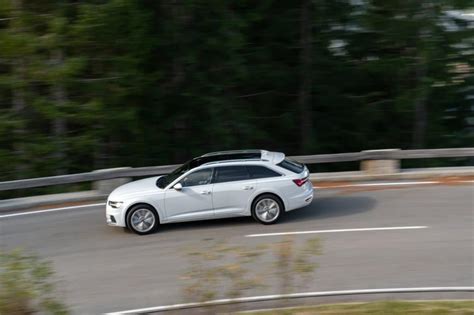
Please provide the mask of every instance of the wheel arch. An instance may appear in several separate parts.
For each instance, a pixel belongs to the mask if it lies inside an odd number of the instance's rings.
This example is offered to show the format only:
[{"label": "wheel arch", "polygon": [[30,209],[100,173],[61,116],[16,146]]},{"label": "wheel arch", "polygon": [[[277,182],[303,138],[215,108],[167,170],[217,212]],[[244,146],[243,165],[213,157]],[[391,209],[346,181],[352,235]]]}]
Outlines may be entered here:
[{"label": "wheel arch", "polygon": [[158,219],[158,224],[162,223],[161,222],[161,219],[159,211],[151,204],[146,202],[132,202],[127,208],[124,214],[124,218],[125,226],[130,229],[128,221],[128,216],[132,208],[137,207],[135,206],[143,205],[151,207],[156,214]]},{"label": "wheel arch", "polygon": [[279,200],[283,206],[283,211],[286,212],[286,205],[284,199],[276,193],[271,191],[268,191],[264,192],[259,192],[253,199],[250,205],[252,210],[256,201],[260,196],[265,195],[272,195],[279,199]]}]

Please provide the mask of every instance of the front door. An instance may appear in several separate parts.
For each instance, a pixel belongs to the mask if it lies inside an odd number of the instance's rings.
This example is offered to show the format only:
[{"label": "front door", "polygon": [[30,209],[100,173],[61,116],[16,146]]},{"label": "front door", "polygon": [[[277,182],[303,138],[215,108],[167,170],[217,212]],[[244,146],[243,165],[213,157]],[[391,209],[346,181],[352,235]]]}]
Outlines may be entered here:
[{"label": "front door", "polygon": [[177,190],[171,187],[165,192],[165,210],[167,218],[166,221],[171,222],[188,221],[206,219],[210,219],[214,217],[212,197],[212,186],[211,182],[213,169],[211,168],[198,170],[187,175],[178,182],[182,185],[182,190]]}]

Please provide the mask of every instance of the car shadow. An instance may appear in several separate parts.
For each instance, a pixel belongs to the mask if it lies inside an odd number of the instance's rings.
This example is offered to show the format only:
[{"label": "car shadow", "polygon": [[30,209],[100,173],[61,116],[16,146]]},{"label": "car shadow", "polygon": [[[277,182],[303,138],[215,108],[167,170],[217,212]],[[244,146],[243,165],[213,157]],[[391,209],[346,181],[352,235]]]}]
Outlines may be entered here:
[{"label": "car shadow", "polygon": [[194,230],[214,228],[225,228],[231,226],[245,225],[254,224],[255,222],[252,217],[235,217],[233,218],[213,219],[207,220],[186,222],[182,222],[166,224],[163,225],[159,228],[163,231],[169,231],[178,229],[183,231],[188,230]]},{"label": "car shadow", "polygon": [[[358,196],[334,196],[330,197],[325,197],[317,198],[309,205],[303,208],[288,212],[282,218],[280,223],[286,223],[313,220],[318,220],[342,216],[354,215],[372,210],[375,206],[376,200],[370,197]],[[253,217],[237,217],[231,218],[209,220],[177,223],[165,224],[159,229],[168,231],[178,229],[183,231],[195,229],[222,228],[226,228],[230,226],[235,227],[241,225],[255,224]]]},{"label": "car shadow", "polygon": [[319,220],[329,218],[354,215],[372,210],[376,204],[376,199],[364,196],[332,196],[330,197],[315,198],[311,204],[303,208],[288,212],[282,219],[281,222],[292,222],[305,221],[313,219]]}]

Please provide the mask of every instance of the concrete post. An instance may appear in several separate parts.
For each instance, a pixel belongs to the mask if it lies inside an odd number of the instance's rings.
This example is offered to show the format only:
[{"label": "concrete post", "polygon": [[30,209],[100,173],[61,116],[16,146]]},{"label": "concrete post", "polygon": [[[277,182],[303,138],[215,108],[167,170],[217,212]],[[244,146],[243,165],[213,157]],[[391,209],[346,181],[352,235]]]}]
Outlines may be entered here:
[{"label": "concrete post", "polygon": [[[115,178],[111,179],[101,180],[93,182],[93,189],[102,194],[106,194],[107,195],[111,193],[114,189],[122,185],[131,181],[131,178]],[[128,169],[131,167],[120,167],[122,168],[116,168],[108,169],[96,170],[92,172],[97,172],[115,170],[124,169]]]},{"label": "concrete post", "polygon": [[[384,175],[395,174],[400,171],[400,160],[365,160],[361,162],[361,170],[367,175]],[[379,152],[394,151],[398,151],[401,149],[385,149],[383,150],[366,150],[361,152]]]}]

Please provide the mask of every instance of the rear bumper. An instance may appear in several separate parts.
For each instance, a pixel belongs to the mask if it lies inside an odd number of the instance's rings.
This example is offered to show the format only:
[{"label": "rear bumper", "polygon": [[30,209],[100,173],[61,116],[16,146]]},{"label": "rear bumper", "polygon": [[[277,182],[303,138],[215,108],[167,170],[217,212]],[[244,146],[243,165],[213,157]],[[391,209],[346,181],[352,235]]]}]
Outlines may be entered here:
[{"label": "rear bumper", "polygon": [[287,211],[289,211],[304,207],[310,204],[311,204],[312,201],[314,197],[314,189],[311,182],[309,181],[304,185],[304,189],[303,192],[288,199],[288,206],[286,210]]}]

